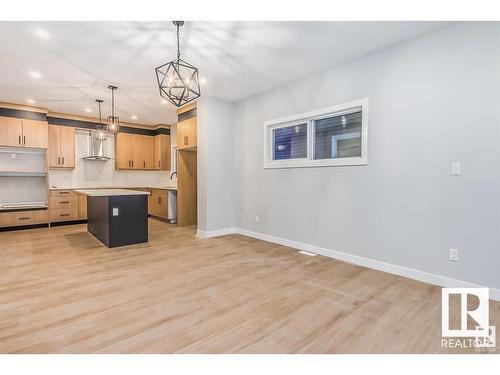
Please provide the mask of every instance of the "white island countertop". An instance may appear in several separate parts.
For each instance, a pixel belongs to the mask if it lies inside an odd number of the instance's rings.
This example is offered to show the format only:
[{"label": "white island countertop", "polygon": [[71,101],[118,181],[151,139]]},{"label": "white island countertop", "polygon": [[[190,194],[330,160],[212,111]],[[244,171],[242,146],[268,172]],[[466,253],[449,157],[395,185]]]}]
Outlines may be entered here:
[{"label": "white island countertop", "polygon": [[124,189],[84,189],[80,190],[75,190],[77,193],[93,197],[94,196],[115,196],[136,195],[149,195],[149,192],[145,191],[141,191]]}]

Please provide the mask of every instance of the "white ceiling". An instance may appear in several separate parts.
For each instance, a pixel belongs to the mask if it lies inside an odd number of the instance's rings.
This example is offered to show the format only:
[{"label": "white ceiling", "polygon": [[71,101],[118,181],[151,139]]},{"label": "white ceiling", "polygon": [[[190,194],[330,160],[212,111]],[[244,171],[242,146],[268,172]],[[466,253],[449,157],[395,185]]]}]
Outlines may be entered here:
[{"label": "white ceiling", "polygon": [[[35,100],[37,105],[52,111],[96,117],[97,109],[94,100],[98,97],[105,99],[103,116],[109,113],[109,95],[108,84],[115,84],[120,87],[116,94],[117,111],[121,120],[146,124],[176,123],[175,106],[161,103],[156,83],[154,68],[174,58],[176,54],[174,27],[170,21],[160,22],[0,22],[0,101],[26,103],[28,99]],[[200,76],[208,82],[201,88],[202,94],[230,101],[236,101],[324,68],[332,66],[449,25],[444,22],[188,22],[181,30],[181,57],[199,68]],[[28,74],[33,71],[40,73],[41,78],[33,78]],[[49,33],[49,38],[39,38],[40,31]]]}]

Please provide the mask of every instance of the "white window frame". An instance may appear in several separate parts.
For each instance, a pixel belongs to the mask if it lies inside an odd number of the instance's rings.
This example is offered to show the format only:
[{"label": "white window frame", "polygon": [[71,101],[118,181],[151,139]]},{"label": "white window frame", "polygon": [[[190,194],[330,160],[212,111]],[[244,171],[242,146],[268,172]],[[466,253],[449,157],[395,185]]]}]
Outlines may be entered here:
[{"label": "white window frame", "polygon": [[[368,113],[369,99],[365,98],[356,101],[328,107],[278,119],[266,121],[264,124],[264,169],[279,168],[322,167],[333,166],[345,166],[368,165],[367,147],[368,143]],[[361,145],[361,157],[355,157],[332,159],[323,159],[313,160],[314,144],[314,121],[319,119],[351,113],[361,108],[362,114]],[[274,149],[273,138],[273,130],[279,128],[286,127],[307,123],[307,158],[277,160],[273,160],[273,153]]]}]

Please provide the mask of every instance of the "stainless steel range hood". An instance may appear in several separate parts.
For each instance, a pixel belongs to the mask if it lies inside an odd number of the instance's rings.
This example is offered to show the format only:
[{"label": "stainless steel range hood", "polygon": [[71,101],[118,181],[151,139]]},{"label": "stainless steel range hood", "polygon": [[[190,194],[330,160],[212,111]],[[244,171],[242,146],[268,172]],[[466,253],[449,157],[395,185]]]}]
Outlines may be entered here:
[{"label": "stainless steel range hood", "polygon": [[109,157],[105,156],[105,141],[99,140],[94,137],[93,131],[89,131],[89,155],[82,158],[83,160],[98,161],[107,161],[112,159]]}]

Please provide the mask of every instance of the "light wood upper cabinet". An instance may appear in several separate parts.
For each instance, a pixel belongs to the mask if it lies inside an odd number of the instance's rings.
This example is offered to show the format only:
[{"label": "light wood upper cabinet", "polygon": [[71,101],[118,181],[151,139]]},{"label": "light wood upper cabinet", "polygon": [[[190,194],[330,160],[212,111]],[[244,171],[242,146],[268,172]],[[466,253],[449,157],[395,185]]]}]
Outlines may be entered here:
[{"label": "light wood upper cabinet", "polygon": [[180,151],[180,149],[186,149],[193,148],[197,147],[197,119],[198,118],[194,117],[177,123],[177,147]]},{"label": "light wood upper cabinet", "polygon": [[27,120],[23,119],[23,147],[40,148],[47,148],[48,144],[48,123],[44,121],[31,120]]},{"label": "light wood upper cabinet", "polygon": [[48,138],[49,148],[48,152],[49,156],[49,168],[75,168],[75,128],[71,127],[54,125],[48,125]]},{"label": "light wood upper cabinet", "polygon": [[142,169],[154,169],[154,140],[152,136],[141,136],[140,140],[141,158],[140,162]]},{"label": "light wood upper cabinet", "polygon": [[144,143],[141,135],[130,134],[126,133],[118,133],[116,137],[115,156],[116,154],[116,169],[145,169],[144,156],[143,149]]},{"label": "light wood upper cabinet", "polygon": [[62,126],[60,130],[61,130],[61,158],[62,166],[66,168],[75,168],[75,128],[72,127]]},{"label": "light wood upper cabinet", "polygon": [[22,147],[22,119],[13,118],[5,117],[0,117],[0,146],[13,146]]},{"label": "light wood upper cabinet", "polygon": [[115,145],[116,165],[116,169],[150,170],[168,168],[170,167],[170,136],[166,136],[162,135],[162,138],[157,138],[152,136],[123,133],[118,133]]},{"label": "light wood upper cabinet", "polygon": [[132,148],[130,134],[124,133],[117,133],[115,140],[115,155],[116,169],[131,169],[132,165],[131,161],[133,157],[132,154]]},{"label": "light wood upper cabinet", "polygon": [[48,128],[48,150],[49,168],[58,168],[60,163],[60,150],[61,136],[60,127],[55,125],[50,125]]},{"label": "light wood upper cabinet", "polygon": [[171,170],[171,140],[170,135],[161,134],[154,136],[154,169],[159,170]]},{"label": "light wood upper cabinet", "polygon": [[26,147],[35,148],[47,148],[48,140],[48,126],[47,122],[43,121],[21,119],[5,117],[0,117],[0,145],[3,146]]}]

